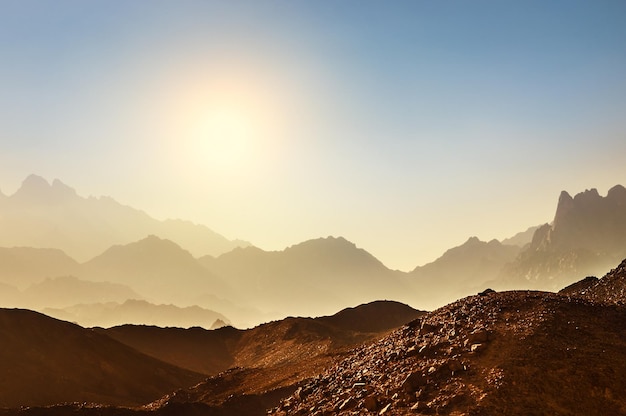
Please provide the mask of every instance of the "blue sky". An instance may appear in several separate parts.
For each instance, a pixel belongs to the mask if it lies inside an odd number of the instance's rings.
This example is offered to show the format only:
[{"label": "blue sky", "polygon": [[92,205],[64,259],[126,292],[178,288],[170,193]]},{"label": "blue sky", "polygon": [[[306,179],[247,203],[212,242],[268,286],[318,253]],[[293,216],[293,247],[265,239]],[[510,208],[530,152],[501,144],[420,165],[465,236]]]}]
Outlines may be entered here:
[{"label": "blue sky", "polygon": [[573,194],[595,186],[603,194],[616,183],[626,183],[626,4],[622,1],[391,1],[19,1],[0,1],[0,190],[11,194],[30,172],[61,180],[85,195],[108,195],[160,218],[179,217],[203,223],[228,237],[247,239],[265,249],[280,249],[309,238],[341,234],[372,253],[390,267],[407,270],[431,260],[474,234],[483,239],[504,238],[533,225],[551,220],[559,192],[564,189]]}]

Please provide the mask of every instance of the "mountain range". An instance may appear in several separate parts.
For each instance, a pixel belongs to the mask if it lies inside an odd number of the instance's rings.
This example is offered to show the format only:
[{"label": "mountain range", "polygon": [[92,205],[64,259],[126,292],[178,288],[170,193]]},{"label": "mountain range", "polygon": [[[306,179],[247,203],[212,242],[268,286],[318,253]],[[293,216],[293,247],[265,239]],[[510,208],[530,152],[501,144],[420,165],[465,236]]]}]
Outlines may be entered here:
[{"label": "mountain range", "polygon": [[[185,233],[181,231],[178,240],[164,238],[164,222],[154,220],[141,211],[121,205],[109,198],[84,198],[58,180],[51,183],[31,175],[14,195],[1,197],[0,205],[0,241],[9,247],[0,248],[0,283],[8,285],[0,299],[6,305],[38,309],[75,307],[73,312],[66,311],[66,319],[78,311],[108,310],[100,305],[112,302],[121,305],[128,299],[144,300],[152,304],[174,304],[180,307],[199,306],[219,313],[235,326],[248,327],[289,315],[316,316],[327,314],[348,304],[358,304],[380,299],[393,299],[425,309],[433,309],[491,286],[498,290],[527,288],[557,290],[587,275],[600,273],[626,254],[626,189],[618,184],[603,198],[594,188],[571,197],[566,191],[560,195],[553,222],[537,227],[532,227],[500,242],[495,239],[485,243],[474,237],[447,251],[439,258],[408,273],[390,270],[368,252],[342,237],[331,237],[309,240],[278,251],[265,251],[250,245],[243,247],[217,238],[225,252],[207,254],[211,233],[203,227],[180,222],[204,236],[205,245],[190,244],[193,250],[182,243]],[[51,287],[65,281],[64,294],[48,298],[32,295],[30,303],[15,294],[34,290],[46,280]],[[89,257],[71,257],[61,249],[73,251],[68,241],[86,241],[83,255],[101,245],[102,250]],[[94,285],[87,294],[84,282],[97,283],[104,296],[97,298]],[[128,287],[127,296],[121,291],[114,295],[113,288],[121,289],[121,285]],[[45,243],[54,248],[36,248]],[[104,318],[99,323],[118,321]],[[17,247],[29,243],[34,247]],[[116,244],[103,246],[115,239]]]},{"label": "mountain range", "polygon": [[0,246],[13,247],[56,248],[62,250],[71,257],[82,262],[90,259],[116,244],[125,244],[139,240],[149,235],[154,235],[171,240],[185,247],[196,256],[209,254],[216,255],[229,251],[236,247],[250,244],[239,240],[229,240],[204,226],[181,220],[170,220],[160,221],[151,217],[144,212],[121,204],[109,197],[93,197],[85,198],[78,195],[75,190],[56,179],[51,184],[39,176],[30,175],[23,182],[21,186],[13,195],[0,197]]}]

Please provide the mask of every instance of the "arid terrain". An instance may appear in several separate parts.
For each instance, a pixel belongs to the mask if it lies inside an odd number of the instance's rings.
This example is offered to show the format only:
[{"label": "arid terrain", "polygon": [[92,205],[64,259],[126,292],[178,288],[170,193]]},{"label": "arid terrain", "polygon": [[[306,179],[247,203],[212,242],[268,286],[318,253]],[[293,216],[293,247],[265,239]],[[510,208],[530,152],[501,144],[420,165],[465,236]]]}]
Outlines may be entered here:
[{"label": "arid terrain", "polygon": [[[92,404],[88,398],[81,398],[79,403],[7,410],[1,414],[40,415],[81,414],[86,415],[262,415],[269,411],[273,415],[393,414],[483,415],[626,415],[626,401],[620,393],[626,389],[626,305],[626,260],[601,279],[588,278],[557,293],[537,291],[486,291],[457,301],[429,313],[423,313],[394,302],[377,302],[321,318],[288,318],[243,331],[228,327],[215,330],[123,326],[109,329],[83,330],[73,325],[55,321],[53,326],[66,326],[72,331],[85,331],[109,349],[125,349],[126,353],[148,358],[129,358],[140,366],[143,361],[159,359],[159,374],[179,388],[152,401],[133,406],[115,407],[103,397],[104,385],[100,384],[100,404]],[[26,384],[21,384],[22,400],[35,391]],[[34,313],[25,311],[4,311],[4,317],[16,313],[29,317]],[[108,386],[114,391],[126,391],[111,378]],[[179,367],[178,380],[171,377],[172,363]],[[83,365],[79,367],[93,379],[93,372]],[[142,370],[135,368],[133,374],[139,378]],[[198,372],[209,376],[200,381]],[[32,337],[40,334],[21,330]],[[5,394],[4,407],[11,404]],[[125,404],[122,396],[115,404]]]}]

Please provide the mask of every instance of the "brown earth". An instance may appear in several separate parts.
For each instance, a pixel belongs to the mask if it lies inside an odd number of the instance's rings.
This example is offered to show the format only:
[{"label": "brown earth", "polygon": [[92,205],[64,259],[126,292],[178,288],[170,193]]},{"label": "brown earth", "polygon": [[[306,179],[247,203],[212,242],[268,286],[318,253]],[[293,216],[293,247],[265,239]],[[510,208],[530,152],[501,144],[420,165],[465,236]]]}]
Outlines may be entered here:
[{"label": "brown earth", "polygon": [[106,336],[70,323],[57,320],[33,311],[17,309],[0,309],[0,366],[2,373],[0,380],[0,407],[10,407],[44,405],[66,402],[80,401],[105,403],[117,405],[139,405],[158,398],[175,389],[193,385],[204,379],[203,375],[176,367],[143,354]]},{"label": "brown earth", "polygon": [[[228,327],[210,331],[199,328],[186,329],[139,326],[123,326],[107,330],[99,329],[90,331],[103,338],[114,337],[153,357],[181,366],[214,375],[192,388],[176,390],[147,406],[126,409],[79,403],[21,410],[16,414],[31,415],[58,415],[72,413],[84,415],[152,414],[165,415],[174,414],[195,415],[261,415],[295,390],[297,384],[318,374],[334,362],[344,357],[350,349],[368,340],[377,338],[424,313],[397,302],[379,301],[342,311],[332,316],[316,318],[290,318],[266,324],[244,331]],[[228,367],[239,366],[217,374],[221,367]]]},{"label": "brown earth", "polygon": [[457,301],[405,326],[379,341],[361,346],[346,358],[303,386],[299,392],[282,401],[272,415],[389,414],[488,415],[615,415],[626,414],[626,357],[626,307],[598,304],[584,299],[544,292],[518,291],[474,296]]}]

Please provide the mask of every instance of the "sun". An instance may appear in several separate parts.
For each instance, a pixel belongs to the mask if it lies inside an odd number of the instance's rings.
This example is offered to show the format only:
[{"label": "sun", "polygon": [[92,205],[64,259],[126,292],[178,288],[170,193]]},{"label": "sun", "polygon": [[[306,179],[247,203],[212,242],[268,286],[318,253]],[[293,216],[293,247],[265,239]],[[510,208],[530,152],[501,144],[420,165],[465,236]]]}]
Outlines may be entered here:
[{"label": "sun", "polygon": [[248,163],[253,153],[255,142],[255,131],[253,118],[240,109],[225,106],[206,109],[204,114],[198,120],[192,131],[192,151],[197,152],[196,156],[209,165],[218,168],[236,167]]}]

